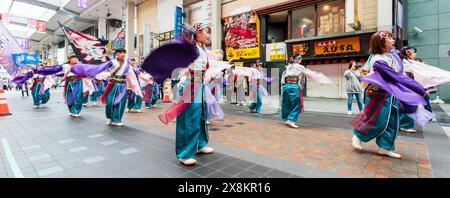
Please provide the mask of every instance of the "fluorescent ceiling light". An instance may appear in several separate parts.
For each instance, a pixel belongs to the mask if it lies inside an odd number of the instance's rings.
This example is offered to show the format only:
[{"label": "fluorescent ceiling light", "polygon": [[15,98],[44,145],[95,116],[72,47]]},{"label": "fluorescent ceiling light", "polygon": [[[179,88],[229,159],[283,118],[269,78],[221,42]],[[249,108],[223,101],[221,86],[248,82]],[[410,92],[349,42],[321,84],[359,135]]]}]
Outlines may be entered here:
[{"label": "fluorescent ceiling light", "polygon": [[26,17],[29,12],[29,11],[32,6],[33,5],[21,2],[15,1],[14,2],[10,10],[10,14],[17,16]]},{"label": "fluorescent ceiling light", "polygon": [[38,0],[38,1],[52,5],[59,7],[64,7],[71,1],[69,0]]},{"label": "fluorescent ceiling light", "polygon": [[46,8],[33,5],[26,3],[15,1],[14,2],[11,7],[10,14],[14,16],[18,16],[26,18],[30,18],[43,21],[47,21],[51,19],[57,12]]},{"label": "fluorescent ceiling light", "polygon": [[32,36],[36,31],[36,29],[34,28],[30,28],[26,26],[18,25],[14,24],[10,24],[6,26],[9,31],[10,31],[13,36],[17,37],[28,38]]},{"label": "fluorescent ceiling light", "polygon": [[302,19],[303,23],[308,24],[312,24],[313,22],[313,21],[307,18],[304,18]]},{"label": "fluorescent ceiling light", "polygon": [[53,10],[47,10],[47,11],[43,16],[38,19],[42,21],[47,21],[51,19],[57,12]]},{"label": "fluorescent ceiling light", "polygon": [[36,29],[32,28],[33,29],[29,29],[26,34],[27,34],[27,38],[31,37],[36,31]]},{"label": "fluorescent ceiling light", "polygon": [[0,0],[0,13],[7,13],[9,12],[9,8],[11,7],[12,0]]},{"label": "fluorescent ceiling light", "polygon": [[30,10],[28,11],[27,18],[39,19],[49,10],[47,9],[42,7],[36,6],[31,6]]},{"label": "fluorescent ceiling light", "polygon": [[8,26],[7,24],[7,28],[10,30],[20,31],[24,32],[28,31],[29,28],[25,26],[13,24],[9,24]]}]

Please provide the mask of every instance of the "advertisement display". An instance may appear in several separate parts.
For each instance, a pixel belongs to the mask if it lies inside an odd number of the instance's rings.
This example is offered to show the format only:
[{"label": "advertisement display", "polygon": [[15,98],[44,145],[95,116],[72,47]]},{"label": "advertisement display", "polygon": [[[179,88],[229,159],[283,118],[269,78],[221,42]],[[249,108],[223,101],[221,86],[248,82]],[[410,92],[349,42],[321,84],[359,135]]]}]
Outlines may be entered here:
[{"label": "advertisement display", "polygon": [[226,37],[225,35],[226,54],[227,60],[244,59],[252,59],[260,57],[260,26],[259,19],[256,13],[252,12],[248,12],[235,16],[225,18],[225,27]]},{"label": "advertisement display", "polygon": [[266,61],[270,62],[273,61],[281,61],[286,60],[287,46],[284,42],[279,42],[281,43],[276,43],[266,44]]}]

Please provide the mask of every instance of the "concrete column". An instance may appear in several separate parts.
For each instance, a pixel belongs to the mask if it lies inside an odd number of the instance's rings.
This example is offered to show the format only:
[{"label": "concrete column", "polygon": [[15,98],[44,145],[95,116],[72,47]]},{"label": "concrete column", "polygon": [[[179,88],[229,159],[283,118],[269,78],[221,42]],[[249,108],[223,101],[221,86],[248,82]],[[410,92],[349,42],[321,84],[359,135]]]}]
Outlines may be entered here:
[{"label": "concrete column", "polygon": [[213,50],[218,49],[222,49],[222,29],[221,20],[222,18],[221,1],[212,0],[212,14],[211,41],[211,46]]},{"label": "concrete column", "polygon": [[107,21],[105,17],[99,17],[98,20],[98,37],[104,39],[108,39],[107,32]]},{"label": "concrete column", "polygon": [[377,25],[378,31],[393,31],[393,0],[378,0],[377,3]]},{"label": "concrete column", "polygon": [[134,21],[135,15],[135,7],[134,3],[130,2],[128,2],[126,3],[125,14],[125,20],[124,18],[126,25],[126,39],[125,43],[128,56],[131,57],[136,57],[139,55],[135,51],[134,45],[135,29],[135,25]]},{"label": "concrete column", "polygon": [[64,45],[65,53],[66,57],[64,57],[64,62],[68,61],[68,56],[69,56],[71,55],[69,51],[69,47],[71,47],[69,44],[68,39],[66,38],[64,38]]}]

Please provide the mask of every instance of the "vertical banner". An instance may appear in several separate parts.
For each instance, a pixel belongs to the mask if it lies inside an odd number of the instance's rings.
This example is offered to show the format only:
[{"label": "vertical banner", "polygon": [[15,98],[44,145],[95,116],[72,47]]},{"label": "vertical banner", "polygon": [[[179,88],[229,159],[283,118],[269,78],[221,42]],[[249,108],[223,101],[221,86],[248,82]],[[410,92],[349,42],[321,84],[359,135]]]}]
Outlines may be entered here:
[{"label": "vertical banner", "polygon": [[23,52],[22,48],[20,46],[17,42],[16,40],[6,28],[1,24],[0,25],[0,66],[1,64],[11,76],[14,76],[17,72],[17,68],[14,63],[14,60],[12,56],[13,53],[18,53]]},{"label": "vertical banner", "polygon": [[35,19],[29,18],[28,17],[27,22],[28,27],[32,28],[36,28],[38,23],[39,22]]},{"label": "vertical banner", "polygon": [[182,8],[177,6],[175,12],[175,20],[174,37],[177,38],[182,33],[183,29],[183,21],[184,15],[183,10]]},{"label": "vertical banner", "polygon": [[355,30],[359,30],[361,28],[360,25],[359,17],[358,12],[358,0],[347,0],[346,3],[346,7],[345,9],[346,13],[345,15],[347,24]]},{"label": "vertical banner", "polygon": [[28,49],[29,47],[29,40],[25,38],[20,38],[16,37],[15,36],[16,40],[20,46],[24,49]]},{"label": "vertical banner", "polygon": [[244,59],[251,59],[260,57],[260,23],[257,14],[253,12],[244,13],[237,16],[225,18],[225,24],[226,34],[225,38],[226,52],[227,60]]}]

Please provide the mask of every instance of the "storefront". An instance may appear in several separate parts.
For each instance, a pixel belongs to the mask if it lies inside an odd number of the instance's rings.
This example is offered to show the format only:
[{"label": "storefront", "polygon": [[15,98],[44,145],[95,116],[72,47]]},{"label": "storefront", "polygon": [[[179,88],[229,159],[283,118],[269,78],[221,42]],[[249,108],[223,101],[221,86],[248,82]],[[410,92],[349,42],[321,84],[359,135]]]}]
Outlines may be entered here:
[{"label": "storefront", "polygon": [[[307,1],[290,1],[270,6],[256,10],[256,12],[261,19],[261,44],[263,47],[261,56],[261,60],[265,62],[269,70],[269,76],[281,80],[281,75],[287,62],[288,57],[295,53],[302,54],[303,58],[302,64],[311,69],[323,73],[335,83],[331,84],[319,84],[309,81],[306,82],[306,89],[303,93],[308,97],[339,98],[346,98],[345,81],[343,74],[348,68],[349,62],[353,60],[361,64],[365,63],[368,57],[369,41],[372,34],[377,31],[377,27],[376,23],[377,19],[377,4],[372,1],[364,0],[332,0],[328,1],[311,0]],[[285,43],[287,51],[285,60],[269,61],[268,56],[270,56],[268,48],[273,48],[274,40],[277,45]],[[277,34],[277,27],[282,27],[286,27],[284,31]],[[284,38],[283,42],[279,42],[277,37]],[[280,72],[270,72],[278,69]]]},{"label": "storefront", "polygon": [[350,35],[329,38],[323,39],[287,42],[288,50],[288,55],[297,54],[303,54],[303,60],[302,64],[308,68],[318,72],[322,72],[333,81],[333,84],[321,84],[310,81],[306,81],[306,96],[311,97],[338,98],[346,98],[345,81],[343,74],[348,68],[350,61],[355,61],[361,65],[365,63],[368,57],[369,41],[373,32],[369,32],[369,33]]}]

